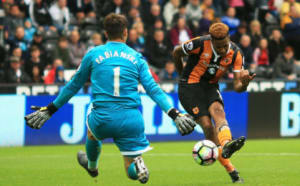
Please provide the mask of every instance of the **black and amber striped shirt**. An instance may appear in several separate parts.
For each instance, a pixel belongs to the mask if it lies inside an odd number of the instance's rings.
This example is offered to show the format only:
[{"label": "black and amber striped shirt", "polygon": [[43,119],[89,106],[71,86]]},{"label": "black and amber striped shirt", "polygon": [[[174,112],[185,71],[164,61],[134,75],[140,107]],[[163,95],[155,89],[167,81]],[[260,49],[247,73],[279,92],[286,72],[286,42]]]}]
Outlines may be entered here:
[{"label": "black and amber striped shirt", "polygon": [[243,55],[240,49],[232,42],[230,42],[226,57],[221,57],[215,52],[212,44],[210,35],[205,36],[197,37],[183,43],[182,48],[185,54],[188,55],[188,59],[182,75],[181,80],[186,82],[190,84],[194,83],[198,83],[204,80],[210,83],[217,83],[220,78],[226,73],[229,68],[233,68],[233,72],[239,72],[243,67]]}]

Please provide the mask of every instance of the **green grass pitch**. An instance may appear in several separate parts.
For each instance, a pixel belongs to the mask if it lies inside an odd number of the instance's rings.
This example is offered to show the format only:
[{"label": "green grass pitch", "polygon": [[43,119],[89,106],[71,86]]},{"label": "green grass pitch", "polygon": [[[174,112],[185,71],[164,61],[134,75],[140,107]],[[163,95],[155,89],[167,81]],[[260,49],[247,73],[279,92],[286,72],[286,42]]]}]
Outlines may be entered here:
[{"label": "green grass pitch", "polygon": [[[95,179],[90,178],[86,172],[77,164],[76,157],[76,152],[81,149],[85,149],[83,145],[77,146],[45,146],[23,147],[14,147],[0,148],[0,186],[17,186],[21,185],[36,186],[94,186],[98,185],[103,186],[127,186],[142,185],[137,181],[132,181],[127,178],[124,169],[123,160],[119,152],[115,146],[111,144],[104,144],[102,148],[102,152],[99,164],[100,175]],[[243,148],[232,157],[233,164],[237,167],[245,181],[243,185],[256,186],[293,186],[300,185],[300,139],[284,139],[279,140],[248,140]],[[195,142],[169,142],[167,143],[151,143],[154,149],[143,156],[150,171],[150,179],[147,185],[156,186],[210,186],[231,185],[231,179],[217,161],[213,166],[205,167],[196,164],[193,159],[191,154],[192,148]]]}]

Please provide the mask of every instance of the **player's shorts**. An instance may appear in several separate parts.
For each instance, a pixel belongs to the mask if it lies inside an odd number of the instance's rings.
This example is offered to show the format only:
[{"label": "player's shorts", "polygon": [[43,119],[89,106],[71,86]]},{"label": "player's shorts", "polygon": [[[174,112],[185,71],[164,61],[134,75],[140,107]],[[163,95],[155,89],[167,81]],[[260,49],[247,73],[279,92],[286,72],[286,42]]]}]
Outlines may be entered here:
[{"label": "player's shorts", "polygon": [[140,112],[138,109],[129,109],[111,110],[107,110],[103,109],[99,110],[92,109],[92,111],[87,117],[87,125],[89,129],[97,140],[102,140],[108,138],[113,138],[114,142],[118,147],[122,155],[127,156],[137,156],[152,149],[149,145],[149,142],[146,138],[144,131],[144,121]]},{"label": "player's shorts", "polygon": [[223,100],[221,95],[219,91],[219,87],[218,84],[211,84],[205,81],[199,82],[201,83],[189,84],[185,83],[187,82],[181,82],[180,81],[178,90],[179,98],[179,99],[181,103],[184,108],[188,113],[196,118],[198,118],[202,116],[210,116],[208,109],[211,104],[217,101],[221,103],[224,106]]}]

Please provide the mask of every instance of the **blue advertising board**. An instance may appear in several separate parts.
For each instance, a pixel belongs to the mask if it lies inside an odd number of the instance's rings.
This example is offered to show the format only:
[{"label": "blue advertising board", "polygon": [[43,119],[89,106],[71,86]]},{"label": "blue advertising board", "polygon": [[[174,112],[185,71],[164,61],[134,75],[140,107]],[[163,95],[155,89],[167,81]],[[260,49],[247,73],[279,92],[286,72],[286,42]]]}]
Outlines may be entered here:
[{"label": "blue advertising board", "polygon": [[[86,124],[85,126],[86,115],[90,106],[91,97],[88,95],[81,95],[75,96],[57,112],[53,116],[41,129],[37,130],[29,128],[25,125],[24,116],[29,113],[31,113],[30,106],[35,105],[43,106],[46,105],[55,99],[55,96],[34,96],[0,95],[0,121],[1,125],[0,136],[0,146],[8,146],[15,145],[19,146],[28,145],[70,144],[84,143],[86,136]],[[202,130],[198,125],[193,133],[187,136],[181,136],[178,132],[172,120],[152,101],[150,97],[145,94],[141,94],[142,106],[139,108],[143,116],[145,123],[145,133],[150,141],[192,140],[199,140],[204,138]],[[222,94],[225,105],[225,112],[234,138],[242,135],[247,137],[248,107],[248,93],[242,93],[226,92]],[[172,102],[174,107],[184,112],[184,110],[179,102],[177,93],[168,94],[168,99]]]}]

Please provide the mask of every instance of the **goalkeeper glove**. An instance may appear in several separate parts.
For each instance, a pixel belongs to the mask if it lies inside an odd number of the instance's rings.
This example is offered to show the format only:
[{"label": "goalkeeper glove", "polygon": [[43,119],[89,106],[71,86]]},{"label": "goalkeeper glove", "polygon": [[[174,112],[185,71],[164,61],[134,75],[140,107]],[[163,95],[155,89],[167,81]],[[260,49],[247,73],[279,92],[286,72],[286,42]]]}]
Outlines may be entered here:
[{"label": "goalkeeper glove", "polygon": [[183,114],[178,111],[177,109],[173,108],[167,114],[173,119],[175,123],[177,128],[183,137],[183,135],[185,135],[189,134],[193,131],[195,126],[196,126],[196,122],[193,120],[191,116],[187,114]]},{"label": "goalkeeper glove", "polygon": [[53,105],[55,104],[51,103],[48,106],[44,107],[35,106],[31,106],[31,109],[36,111],[32,113],[25,116],[26,124],[27,125],[32,128],[35,129],[39,129],[43,126],[45,122],[51,118],[52,114],[54,114],[58,109]]}]

